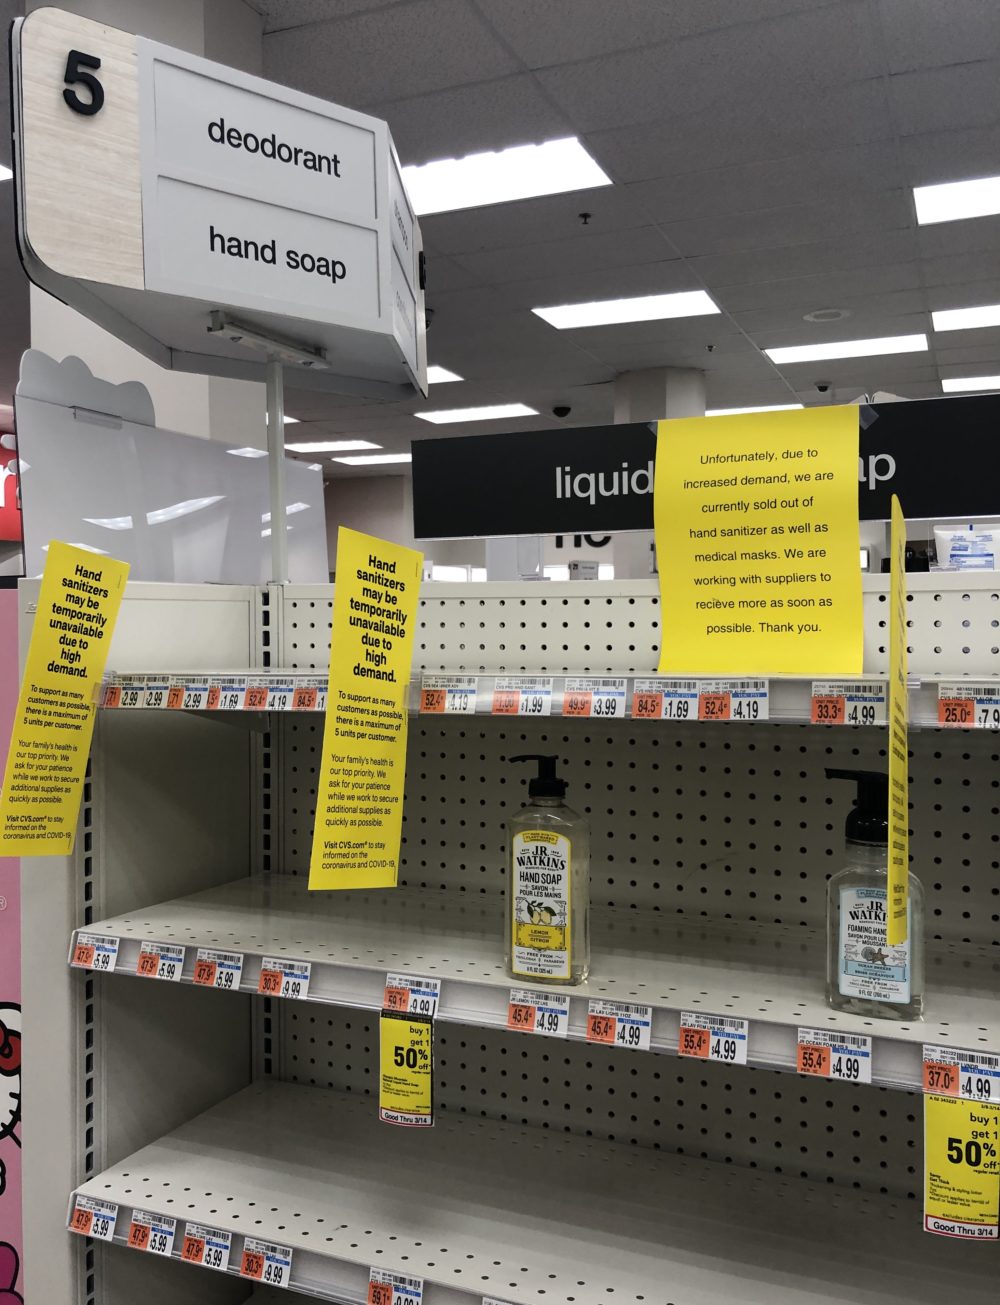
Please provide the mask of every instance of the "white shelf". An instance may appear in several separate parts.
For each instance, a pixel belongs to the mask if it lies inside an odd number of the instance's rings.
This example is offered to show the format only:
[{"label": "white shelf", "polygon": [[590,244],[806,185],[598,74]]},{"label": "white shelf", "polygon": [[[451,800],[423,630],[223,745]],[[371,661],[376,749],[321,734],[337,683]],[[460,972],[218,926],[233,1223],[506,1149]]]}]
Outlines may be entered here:
[{"label": "white shelf", "polygon": [[995,1257],[922,1232],[919,1206],[681,1157],[466,1117],[441,1117],[432,1130],[407,1130],[379,1124],[374,1101],[266,1080],[250,1087],[81,1185],[78,1192],[119,1205],[115,1242],[124,1245],[133,1208],[178,1219],[173,1256],[178,1259],[186,1219],[233,1233],[230,1273],[237,1271],[245,1236],[292,1246],[291,1289],[324,1300],[362,1302],[371,1265],[424,1279],[426,1305],[477,1305],[484,1295],[524,1305],[548,1301],[608,1305],[609,1299],[634,1305],[790,1305],[877,1302],[884,1305],[996,1304]]},{"label": "white shelf", "polygon": [[[1000,957],[968,947],[929,950],[925,1021],[898,1023],[830,1011],[824,997],[825,942],[815,931],[740,923],[725,927],[643,913],[598,908],[592,912],[593,966],[588,983],[566,990],[571,994],[570,1037],[584,1039],[589,997],[645,1003],[653,1007],[651,1048],[676,1054],[682,1010],[748,1018],[750,1065],[794,1071],[799,1026],[872,1036],[873,1083],[888,1087],[921,1090],[923,1042],[969,1050],[1000,1052],[1000,1010],[996,998]],[[120,939],[115,973],[134,976],[142,941],[179,944],[187,948],[181,982],[192,982],[198,947],[243,952],[242,992],[256,992],[264,955],[311,962],[309,1001],[373,1010],[381,1009],[385,976],[389,971],[442,980],[438,1018],[483,1027],[505,1027],[511,979],[505,974],[502,955],[503,909],[457,894],[411,889],[372,893],[308,893],[304,879],[278,875],[269,879],[249,878],[88,926],[85,931]]]}]

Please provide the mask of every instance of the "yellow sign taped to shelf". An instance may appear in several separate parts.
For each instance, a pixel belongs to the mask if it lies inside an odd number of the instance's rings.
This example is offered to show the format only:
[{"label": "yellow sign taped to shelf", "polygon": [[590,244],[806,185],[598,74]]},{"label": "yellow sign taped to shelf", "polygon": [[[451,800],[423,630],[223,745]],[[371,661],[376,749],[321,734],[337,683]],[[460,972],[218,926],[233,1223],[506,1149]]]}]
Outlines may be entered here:
[{"label": "yellow sign taped to shelf", "polygon": [[97,698],[129,570],[128,564],[54,540],[49,546],[14,721],[0,799],[0,856],[60,856],[72,853],[95,718]]},{"label": "yellow sign taped to shelf", "polygon": [[889,830],[887,943],[893,947],[905,943],[908,937],[909,821],[908,786],[908,742],[907,635],[906,612],[907,598],[905,565],[906,523],[898,497],[893,494],[891,502],[890,556],[891,560],[889,619]]},{"label": "yellow sign taped to shelf", "polygon": [[863,655],[862,587],[859,560],[858,457],[858,409],[848,406],[709,418],[673,419],[659,422],[654,490],[654,514],[662,615],[661,674],[860,675]]},{"label": "yellow sign taped to shelf", "polygon": [[397,881],[406,759],[408,694],[414,639],[414,628],[423,559],[419,552],[341,527],[338,534],[337,577],[334,592],[329,679],[309,878],[310,890],[394,887]]},{"label": "yellow sign taped to shelf", "polygon": [[410,1127],[429,1127],[433,1125],[433,1024],[431,1020],[396,1012],[382,1012],[380,1019],[380,1077],[379,1116],[382,1121]]},{"label": "yellow sign taped to shelf", "polygon": [[1000,1232],[1000,1106],[926,1094],[924,1098],[924,1231],[951,1237],[980,1240],[998,1240]]}]

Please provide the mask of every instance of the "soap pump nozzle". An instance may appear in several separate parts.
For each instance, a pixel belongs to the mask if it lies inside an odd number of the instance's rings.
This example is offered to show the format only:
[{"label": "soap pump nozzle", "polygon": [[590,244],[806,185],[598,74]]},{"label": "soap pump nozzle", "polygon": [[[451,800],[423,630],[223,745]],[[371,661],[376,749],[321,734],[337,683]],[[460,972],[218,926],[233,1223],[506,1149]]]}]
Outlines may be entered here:
[{"label": "soap pump nozzle", "polygon": [[529,780],[528,792],[530,797],[547,797],[564,798],[568,786],[567,782],[556,775],[556,766],[559,761],[558,755],[528,754],[510,757],[510,761],[516,763],[533,761],[539,765],[537,775]]},{"label": "soap pump nozzle", "polygon": [[826,778],[850,781],[856,784],[856,804],[848,814],[845,824],[845,834],[848,841],[878,845],[888,845],[888,777],[887,773],[856,769],[826,768]]}]

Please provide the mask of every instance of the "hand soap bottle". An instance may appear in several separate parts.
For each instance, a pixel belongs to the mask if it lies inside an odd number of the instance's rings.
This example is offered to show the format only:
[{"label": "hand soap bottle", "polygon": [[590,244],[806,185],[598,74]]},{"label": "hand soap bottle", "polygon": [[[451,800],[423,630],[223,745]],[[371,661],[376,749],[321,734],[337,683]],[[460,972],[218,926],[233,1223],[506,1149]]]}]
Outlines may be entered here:
[{"label": "hand soap bottle", "polygon": [[856,804],[845,821],[847,865],[830,879],[828,886],[827,915],[828,942],[827,995],[830,1007],[857,1015],[898,1020],[917,1020],[922,1017],[924,977],[924,903],[921,882],[910,872],[908,879],[908,919],[907,942],[895,945],[887,944],[888,902],[888,776],[884,773],[859,770],[826,769],[826,778],[847,780],[857,785]]},{"label": "hand soap bottle", "polygon": [[564,803],[567,784],[555,774],[558,757],[530,754],[509,758],[514,762],[537,762],[538,774],[529,781],[529,803],[510,819],[508,827],[506,965],[509,976],[532,983],[579,984],[587,978],[590,966],[589,908],[589,826],[587,820]]}]

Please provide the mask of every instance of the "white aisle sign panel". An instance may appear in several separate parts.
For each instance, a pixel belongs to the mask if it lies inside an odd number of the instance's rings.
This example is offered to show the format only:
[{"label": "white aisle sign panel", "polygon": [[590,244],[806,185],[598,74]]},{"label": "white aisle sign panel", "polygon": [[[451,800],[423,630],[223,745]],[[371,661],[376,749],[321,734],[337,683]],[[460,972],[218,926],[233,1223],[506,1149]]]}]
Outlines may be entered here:
[{"label": "white aisle sign panel", "polygon": [[[301,362],[306,385],[335,388],[346,377],[360,379],[374,397],[426,390],[422,242],[386,122],[73,14],[45,7],[14,23],[12,49],[19,243],[30,278],[164,366],[250,378],[261,372],[265,354],[246,347],[254,332],[293,347],[285,359]],[[231,321],[234,329],[207,330],[212,309]]]}]

